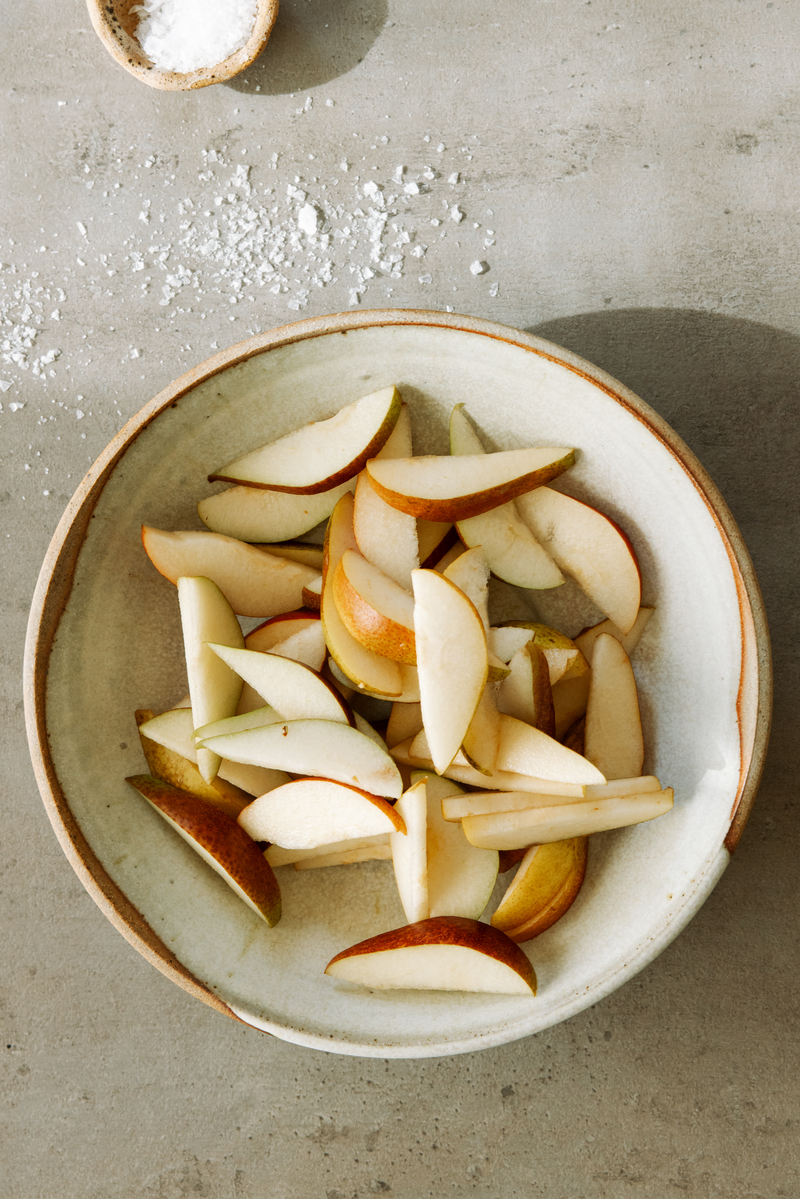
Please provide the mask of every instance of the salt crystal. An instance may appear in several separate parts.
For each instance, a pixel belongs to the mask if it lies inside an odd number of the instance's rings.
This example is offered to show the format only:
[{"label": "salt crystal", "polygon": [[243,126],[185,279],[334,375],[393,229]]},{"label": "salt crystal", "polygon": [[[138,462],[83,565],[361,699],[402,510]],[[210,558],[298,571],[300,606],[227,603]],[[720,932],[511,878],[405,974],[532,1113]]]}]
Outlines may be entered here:
[{"label": "salt crystal", "polygon": [[9,402],[9,409],[12,413],[23,409],[25,405],[24,402]]},{"label": "salt crystal", "polygon": [[460,223],[463,219],[465,214],[461,211],[457,205],[450,208],[450,218],[456,223]]},{"label": "salt crystal", "polygon": [[129,10],[140,15],[136,36],[146,56],[158,67],[184,73],[216,65],[230,56],[248,40],[254,25],[257,11],[256,0],[144,0]]},{"label": "salt crystal", "polygon": [[12,385],[11,381],[0,379],[0,392],[4,393],[9,390]]},{"label": "salt crystal", "polygon": [[405,184],[403,189],[405,194],[410,195],[415,195],[419,194],[420,190],[419,185],[414,182],[410,182]]},{"label": "salt crystal", "polygon": [[76,409],[76,417],[78,420],[83,419],[84,415],[85,415],[83,411],[79,409]]},{"label": "salt crystal", "polygon": [[299,228],[305,233],[310,236],[316,234],[318,225],[318,214],[313,205],[307,203],[300,210],[298,214],[297,220]]},{"label": "salt crystal", "polygon": [[476,276],[484,273],[489,269],[487,262],[476,260],[470,265],[469,269],[472,274]]},{"label": "salt crystal", "polygon": [[459,172],[453,172],[448,178],[448,183],[452,185],[458,184],[460,177]]}]

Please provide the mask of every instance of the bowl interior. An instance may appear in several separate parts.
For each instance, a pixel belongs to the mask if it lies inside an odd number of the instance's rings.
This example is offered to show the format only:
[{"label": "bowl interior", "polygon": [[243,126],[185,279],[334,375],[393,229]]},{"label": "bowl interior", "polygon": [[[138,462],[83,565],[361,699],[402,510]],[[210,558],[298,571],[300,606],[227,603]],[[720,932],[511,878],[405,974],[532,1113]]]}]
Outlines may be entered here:
[{"label": "bowl interior", "polygon": [[[246,1021],[304,1045],[377,1056],[419,1056],[453,1053],[508,1041],[549,1026],[601,998],[655,956],[701,904],[729,859],[723,844],[741,781],[737,700],[742,662],[742,629],[734,568],[711,509],[677,458],[641,416],[552,347],[522,337],[519,344],[456,327],[377,323],[327,332],[272,346],[197,383],[132,439],[100,495],[77,561],[74,584],[51,651],[47,689],[47,725],[54,768],[77,823],[104,868],[179,961]],[[283,920],[268,930],[122,780],[144,769],[132,713],[137,707],[167,708],[186,692],[176,590],[153,569],[140,546],[141,522],[167,529],[201,528],[194,505],[212,490],[207,473],[241,453],[392,382],[411,405],[416,452],[446,452],[449,410],[462,401],[492,449],[536,444],[575,445],[579,462],[559,485],[620,521],[636,548],[643,572],[644,600],[657,608],[635,657],[647,746],[645,769],[675,788],[675,810],[651,824],[592,837],[586,883],[569,914],[544,935],[524,946],[537,971],[540,992],[535,999],[418,992],[363,993],[322,975],[329,957],[354,942],[404,922],[389,862],[298,873],[282,868]],[[594,614],[574,588],[532,599],[542,617],[575,634]]]}]

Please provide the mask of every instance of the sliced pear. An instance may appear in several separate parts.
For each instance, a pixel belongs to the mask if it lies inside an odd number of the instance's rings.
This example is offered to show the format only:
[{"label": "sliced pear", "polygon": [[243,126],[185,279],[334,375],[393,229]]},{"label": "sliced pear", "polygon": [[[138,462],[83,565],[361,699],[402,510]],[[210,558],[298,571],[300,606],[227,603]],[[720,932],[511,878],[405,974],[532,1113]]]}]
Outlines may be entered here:
[{"label": "sliced pear", "polygon": [[315,671],[302,663],[270,653],[265,654],[242,648],[233,649],[210,641],[209,648],[254,689],[287,720],[306,719],[318,719],[353,724],[352,713],[340,694]]},{"label": "sliced pear", "polygon": [[605,633],[615,637],[622,645],[629,657],[633,654],[655,610],[651,607],[641,607],[634,623],[629,632],[625,634],[609,619],[600,622],[596,625],[584,630],[576,636],[575,643],[581,650],[587,660],[591,664],[596,639],[600,634]]},{"label": "sliced pear", "polygon": [[636,684],[630,661],[621,643],[610,634],[602,633],[596,639],[593,653],[591,679],[586,712],[585,747],[586,756],[610,780],[641,775],[644,757],[644,744]]},{"label": "sliced pear", "polygon": [[563,840],[649,821],[668,812],[674,806],[672,789],[634,796],[576,801],[549,807],[533,807],[525,810],[464,817],[462,821],[464,833],[472,844],[486,848],[511,849]]},{"label": "sliced pear", "polygon": [[[179,789],[205,799],[236,819],[243,808],[252,801],[252,796],[242,789],[224,780],[218,773],[211,783],[206,783],[199,771],[196,764],[175,751],[151,739],[140,731],[140,740],[149,771],[152,776]],[[156,715],[150,710],[140,710],[135,713],[138,727]]]},{"label": "sliced pear", "polygon": [[297,661],[319,674],[327,658],[327,647],[321,621],[309,622],[307,627],[297,631],[281,641],[274,644],[267,653]]},{"label": "sliced pear", "polygon": [[[301,536],[329,517],[341,495],[355,488],[355,480],[351,479],[330,490],[311,495],[293,494],[254,487],[235,486],[198,502],[197,508],[201,521],[213,532],[253,543],[275,543]],[[282,555],[277,547],[269,551],[284,557],[292,557],[291,553]]]},{"label": "sliced pear", "polygon": [[368,459],[378,453],[390,435],[400,415],[401,399],[395,387],[388,387],[349,404],[328,420],[312,423],[231,463],[209,476],[209,481],[219,480],[272,490],[309,495],[328,491],[355,477]]},{"label": "sliced pear", "polygon": [[[362,472],[359,477],[355,493],[353,520],[355,536],[360,553],[406,589],[411,587],[411,571],[420,565],[416,520],[388,505],[373,489],[366,474]],[[393,432],[376,457],[382,459],[410,457],[412,453],[411,428],[408,406],[404,404]]]},{"label": "sliced pear", "polygon": [[335,842],[328,845],[321,845],[312,850],[291,849],[272,844],[264,852],[264,856],[274,869],[288,864],[297,867],[299,863],[303,863],[302,868],[308,868],[308,863],[313,860],[356,851],[381,851],[383,856],[390,857],[389,834],[383,833],[378,835]]},{"label": "sliced pear", "polygon": [[448,564],[439,571],[462,591],[474,605],[482,619],[485,629],[489,629],[488,606],[488,594],[489,566],[481,546],[476,546],[460,554]]},{"label": "sliced pear", "polygon": [[365,861],[380,860],[392,860],[392,851],[388,844],[368,846],[362,846],[303,859],[294,863],[295,870],[300,871],[331,866],[349,865]]},{"label": "sliced pear", "polygon": [[467,762],[483,774],[491,774],[496,764],[500,735],[500,715],[497,699],[499,683],[487,682],[484,689],[462,743],[461,751]]},{"label": "sliced pear", "polygon": [[434,571],[416,570],[412,576],[415,601],[414,616],[421,709],[433,761],[438,773],[442,773],[450,764],[457,753],[474,715],[488,678],[488,661],[485,629],[476,608],[458,587]]},{"label": "sliced pear", "polygon": [[576,797],[559,795],[543,792],[486,790],[488,791],[473,791],[460,795],[451,796],[442,800],[442,817],[449,822],[460,821],[469,816],[525,811],[534,807],[551,807],[576,803]]},{"label": "sliced pear", "polygon": [[383,697],[395,698],[400,696],[402,689],[400,669],[396,662],[378,655],[355,639],[343,623],[335,602],[333,582],[339,563],[347,550],[357,550],[353,527],[353,499],[344,495],[337,505],[330,519],[326,536],[324,581],[321,611],[326,640],[331,657],[346,677],[358,689]]},{"label": "sliced pear", "polygon": [[587,504],[546,486],[519,497],[517,507],[522,519],[564,572],[572,576],[593,602],[626,634],[630,631],[635,621],[641,600],[641,578],[637,560],[628,537],[612,520]]},{"label": "sliced pear", "polygon": [[[270,543],[258,543],[256,547],[273,555],[301,563],[321,572],[323,564],[323,545],[310,544],[296,539],[284,542]],[[285,493],[271,493],[276,495]]]},{"label": "sliced pear", "polygon": [[422,520],[417,520],[418,551],[420,566],[425,569],[433,569],[440,560],[458,541],[458,536],[454,525],[450,522],[438,522]]},{"label": "sliced pear", "polygon": [[332,977],[376,989],[424,989],[512,994],[530,996],[536,992],[536,978],[530,962],[516,944],[499,931],[477,921],[451,916],[443,916],[425,920],[383,933],[344,950],[333,958],[324,971]]},{"label": "sliced pear", "polygon": [[510,716],[500,714],[500,740],[497,758],[497,769],[526,774],[540,779],[579,784],[604,783],[606,779],[599,769],[585,758],[568,749],[544,733]]},{"label": "sliced pear", "polygon": [[230,759],[287,771],[291,773],[327,778],[355,786],[375,795],[399,798],[402,791],[401,776],[392,758],[370,738],[346,724],[324,720],[296,720],[209,739],[208,748]]},{"label": "sliced pear", "polygon": [[401,903],[407,919],[411,923],[429,917],[427,861],[427,818],[426,779],[415,782],[397,801],[396,808],[405,823],[406,836],[400,832],[390,833],[390,840],[395,876]]},{"label": "sliced pear", "polygon": [[294,780],[253,801],[238,817],[239,825],[256,841],[267,841],[292,849],[312,849],[340,840],[348,840],[397,831],[403,835],[406,827],[399,812],[384,799],[340,782],[319,778]]},{"label": "sliced pear", "polygon": [[561,678],[553,685],[552,692],[554,709],[556,737],[563,738],[580,718],[585,714],[591,678],[590,671],[578,677]]},{"label": "sliced pear", "polygon": [[422,728],[421,704],[417,703],[404,703],[395,701],[392,706],[392,711],[386,728],[386,742],[390,748],[401,743],[410,737],[414,737]]},{"label": "sliced pear", "polygon": [[587,837],[580,837],[544,845],[534,845],[528,849],[514,878],[492,918],[492,925],[503,931],[517,943],[528,940],[542,933],[564,915],[578,895],[585,876],[587,859]]},{"label": "sliced pear", "polygon": [[301,605],[303,588],[320,575],[313,568],[272,555],[238,540],[209,532],[167,532],[142,525],[142,543],[155,568],[174,584],[181,577],[208,577],[219,587],[235,612],[241,616],[267,617],[297,608]]},{"label": "sliced pear", "polygon": [[[551,686],[563,678],[581,675],[588,669],[588,664],[576,643],[558,631],[535,621],[515,621],[508,622],[490,632],[490,644],[492,649],[503,660],[508,661],[523,643],[522,639],[526,634],[542,649],[548,662]],[[510,648],[512,653],[506,659],[506,653]]]},{"label": "sliced pear", "polygon": [[322,576],[303,586],[301,596],[303,606],[321,612]]},{"label": "sliced pear", "polygon": [[459,826],[445,821],[442,814],[442,805],[446,796],[462,791],[454,781],[414,772],[412,782],[425,779],[427,803],[427,878],[429,915],[433,917],[452,915],[478,920],[490,900],[497,877],[499,861],[495,851],[478,849],[470,844]]},{"label": "sliced pear", "polygon": [[140,793],[202,858],[213,868],[248,906],[271,926],[277,924],[281,914],[281,900],[279,887],[273,871],[255,844],[234,819],[210,803],[149,776],[135,776],[125,780]]},{"label": "sliced pear", "polygon": [[416,654],[414,628],[414,600],[412,594],[393,578],[356,551],[346,550],[336,569],[333,580],[334,601],[341,620],[353,637],[370,650],[396,661],[416,666]]},{"label": "sliced pear", "polygon": [[[241,678],[210,649],[208,643],[214,641],[243,652],[243,635],[232,609],[219,587],[210,579],[199,577],[181,577],[177,583],[192,714],[196,727],[234,714],[241,694]],[[197,754],[197,765],[204,780],[210,784],[221,764],[218,756],[205,750]]]},{"label": "sliced pear", "polygon": [[448,456],[430,456],[389,460],[373,459],[365,466],[373,487],[388,504],[419,518],[437,521],[458,521],[479,515],[559,476],[574,463],[574,450],[563,448],[530,448],[482,455]]},{"label": "sliced pear", "polygon": [[[514,772],[496,769],[488,775],[483,774],[464,761],[463,765],[454,763],[444,772],[444,776],[477,788],[507,791],[522,790],[534,793],[550,793],[563,795],[573,798],[583,798],[585,791],[584,785],[547,780]],[[393,747],[390,753],[397,762],[418,769],[434,769],[423,732]]]},{"label": "sliced pear", "polygon": [[555,736],[555,720],[552,691],[547,660],[541,648],[533,641],[529,641],[510,659],[510,675],[499,684],[497,703],[499,711],[523,721],[551,736]]},{"label": "sliced pear", "polygon": [[296,611],[280,614],[264,622],[249,632],[245,638],[245,648],[262,652],[267,652],[277,644],[315,624],[319,625],[320,621],[319,612],[303,608]]}]

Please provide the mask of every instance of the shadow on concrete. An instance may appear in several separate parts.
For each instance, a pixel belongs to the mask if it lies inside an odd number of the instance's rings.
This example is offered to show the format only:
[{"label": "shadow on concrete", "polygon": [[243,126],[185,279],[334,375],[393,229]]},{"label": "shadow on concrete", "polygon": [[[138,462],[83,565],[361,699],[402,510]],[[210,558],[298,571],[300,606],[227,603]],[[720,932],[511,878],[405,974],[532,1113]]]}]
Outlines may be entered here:
[{"label": "shadow on concrete", "polygon": [[225,85],[237,91],[270,95],[293,93],[318,86],[347,73],[360,63],[379,36],[387,20],[388,0],[282,0],[278,19],[265,49],[251,67]]},{"label": "shadow on concrete", "polygon": [[581,355],[627,385],[668,421],[700,459],[727,501],[751,552],[764,596],[772,634],[775,672],[775,710],[769,769],[793,778],[800,742],[800,576],[800,337],[755,322],[693,310],[632,309],[589,313],[551,320],[526,330]]}]

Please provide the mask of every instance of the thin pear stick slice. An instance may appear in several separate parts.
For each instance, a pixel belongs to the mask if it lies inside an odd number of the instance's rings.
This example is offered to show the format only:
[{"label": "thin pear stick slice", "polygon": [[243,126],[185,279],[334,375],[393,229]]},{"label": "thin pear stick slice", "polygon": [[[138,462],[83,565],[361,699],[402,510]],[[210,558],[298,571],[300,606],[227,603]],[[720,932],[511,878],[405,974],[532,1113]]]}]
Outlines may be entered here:
[{"label": "thin pear stick slice", "polygon": [[499,859],[495,851],[478,849],[469,843],[458,825],[448,823],[443,819],[442,808],[444,797],[453,793],[460,794],[462,789],[451,780],[413,772],[412,783],[421,778],[426,779],[427,810],[427,870],[429,915],[434,916],[455,915],[479,920],[491,896],[498,873]]},{"label": "thin pear stick slice", "polygon": [[380,934],[341,952],[329,962],[325,972],[335,978],[377,989],[425,989],[499,993],[532,996],[536,991],[536,977],[528,958],[511,939],[489,925],[454,916],[443,916],[422,921]]},{"label": "thin pear stick slice", "polygon": [[386,850],[387,856],[391,856],[388,833],[382,833],[374,836],[345,840],[319,846],[313,850],[291,849],[272,844],[264,852],[264,856],[273,868],[288,865],[296,865],[300,862],[307,863],[312,859],[359,850]]},{"label": "thin pear stick slice", "polygon": [[402,791],[401,776],[392,758],[369,737],[346,724],[324,720],[296,720],[209,739],[208,748],[232,760],[286,770],[290,773],[331,779],[358,787],[374,795],[398,799]]},{"label": "thin pear stick slice", "polygon": [[[469,547],[481,546],[493,574],[513,585],[530,589],[542,589],[560,586],[564,581],[564,576],[521,519],[512,500],[481,515],[458,521],[457,527],[460,538]],[[463,405],[459,404],[453,409],[450,422],[450,440],[451,456],[484,454],[484,447],[463,411]]]},{"label": "thin pear stick slice", "polygon": [[[341,495],[354,489],[356,480],[350,479],[339,486],[314,495],[299,495],[245,486],[236,486],[201,500],[197,505],[198,515],[210,531],[252,543],[275,543],[301,536],[329,517]],[[281,554],[280,546],[263,546],[276,555]],[[292,557],[287,553],[280,556]]]},{"label": "thin pear stick slice", "polygon": [[440,572],[465,593],[477,610],[487,631],[489,627],[488,608],[488,583],[490,572],[488,563],[481,547],[477,546],[459,554]]},{"label": "thin pear stick slice", "polygon": [[523,721],[552,737],[555,733],[555,721],[552,690],[547,659],[538,645],[531,640],[510,659],[510,675],[499,684],[497,704],[499,711]]},{"label": "thin pear stick slice", "polygon": [[599,769],[585,758],[568,749],[547,735],[512,717],[500,714],[500,740],[497,758],[497,768],[526,774],[548,780],[581,784],[604,783],[606,779]]},{"label": "thin pear stick slice", "polygon": [[398,664],[373,652],[354,638],[343,623],[335,602],[333,582],[339,563],[347,550],[358,550],[353,530],[353,498],[347,494],[339,501],[329,521],[325,544],[325,560],[321,606],[321,617],[330,656],[350,683],[360,690],[384,698],[400,697],[402,690],[401,672]]},{"label": "thin pear stick slice", "polygon": [[396,881],[400,898],[408,922],[427,919],[429,913],[426,836],[427,818],[426,779],[422,779],[406,790],[397,802],[396,809],[405,822],[406,836],[399,832],[389,833]]},{"label": "thin pear stick slice", "polygon": [[641,774],[644,760],[644,745],[636,684],[629,658],[620,642],[608,633],[597,636],[593,653],[591,679],[586,711],[585,756],[596,765],[609,780],[633,777]]},{"label": "thin pear stick slice", "polygon": [[365,466],[373,487],[388,504],[419,518],[437,521],[457,521],[479,515],[559,476],[574,463],[574,450],[565,448],[530,448],[482,455],[450,456],[429,456],[389,460],[373,459]]},{"label": "thin pear stick slice", "polygon": [[488,678],[488,655],[484,625],[475,607],[462,591],[446,578],[433,571],[416,570],[412,576],[415,600],[414,617],[421,710],[432,758],[438,773],[442,773],[451,763],[456,755],[472,720]]},{"label": "thin pear stick slice", "polygon": [[250,837],[244,832],[233,818],[209,803],[149,776],[135,776],[125,780],[140,793],[180,835],[224,880],[251,909],[271,926],[277,924],[281,914],[281,900],[279,886],[272,870]]},{"label": "thin pear stick slice", "polygon": [[[519,811],[535,808],[545,808],[574,803],[576,798],[544,792],[540,794],[527,791],[474,791],[466,794],[451,796],[442,801],[442,815],[448,821],[461,820],[467,816]],[[661,792],[661,786],[657,778],[649,775],[638,778],[624,779],[601,785],[593,785],[585,788],[587,801],[623,798]]]},{"label": "thin pear stick slice", "polygon": [[334,601],[341,620],[354,638],[373,652],[410,665],[416,665],[416,654],[414,628],[414,597],[393,578],[357,551],[346,550],[336,569],[333,580]]},{"label": "thin pear stick slice", "polygon": [[[454,764],[444,772],[444,776],[477,788],[507,791],[521,790],[536,793],[551,793],[576,798],[583,798],[586,788],[581,784],[561,783],[503,770],[495,770],[489,775],[484,775],[468,764]],[[427,751],[427,740],[423,741],[424,732],[393,747],[391,753],[397,762],[418,769],[435,769],[429,753],[423,751],[423,745]]]},{"label": "thin pear stick slice", "polygon": [[375,860],[391,860],[392,852],[388,843],[383,845],[363,846],[327,854],[322,854],[316,857],[303,859],[294,863],[295,870],[300,871],[331,866],[349,865],[361,862]]},{"label": "thin pear stick slice", "polygon": [[516,874],[492,918],[492,925],[502,930],[517,943],[528,940],[542,933],[564,915],[578,895],[585,876],[587,859],[587,837],[580,837],[543,845],[532,845],[526,853]]},{"label": "thin pear stick slice", "polygon": [[272,555],[236,539],[205,531],[168,532],[142,525],[142,539],[145,550],[156,569],[174,584],[181,577],[206,577],[216,583],[237,615],[265,618],[301,606],[303,588],[319,577],[318,572],[311,567]]},{"label": "thin pear stick slice", "polygon": [[210,642],[209,647],[287,720],[316,719],[353,723],[352,714],[340,694],[315,671],[302,663],[270,653],[264,654],[242,648],[233,649]]},{"label": "thin pear stick slice", "polygon": [[630,631],[635,621],[641,600],[641,577],[635,553],[627,536],[613,521],[592,507],[563,493],[544,487],[520,497],[516,505],[522,518],[564,572],[572,576],[589,597],[625,634]]},{"label": "thin pear stick slice", "polygon": [[[353,519],[355,537],[361,554],[404,588],[411,589],[411,571],[420,565],[416,520],[387,504],[373,489],[365,472],[361,472],[356,486]],[[410,416],[408,406],[404,404],[392,434],[375,458],[382,459],[411,457],[412,451]]]},{"label": "thin pear stick slice", "polygon": [[335,841],[368,837],[384,833],[405,833],[405,824],[399,812],[384,799],[340,782],[319,778],[294,780],[253,801],[238,817],[239,825],[256,841],[266,841],[290,848],[309,850]]},{"label": "thin pear stick slice", "polygon": [[[209,579],[200,577],[181,577],[177,583],[192,714],[196,727],[233,715],[236,711],[242,689],[241,678],[209,648],[208,641],[218,641],[243,653],[243,635],[232,609],[219,587]],[[197,765],[204,780],[209,784],[218,772],[220,757],[207,749],[197,753]]]},{"label": "thin pear stick slice", "polygon": [[578,801],[568,804],[485,815],[467,816],[462,821],[462,828],[470,843],[481,847],[507,850],[551,842],[646,822],[664,814],[673,807],[673,792],[671,788],[657,792],[651,792],[638,796]]},{"label": "thin pear stick slice", "polygon": [[399,417],[402,402],[395,387],[388,387],[347,405],[330,419],[309,424],[279,440],[243,456],[208,477],[210,481],[220,480],[278,491],[309,495],[328,491],[357,475],[367,460],[378,452],[387,440]]}]

